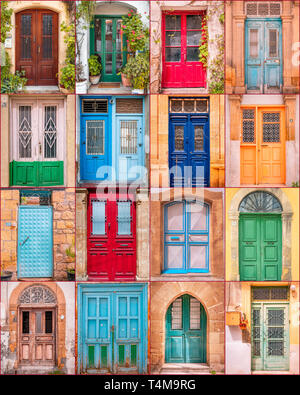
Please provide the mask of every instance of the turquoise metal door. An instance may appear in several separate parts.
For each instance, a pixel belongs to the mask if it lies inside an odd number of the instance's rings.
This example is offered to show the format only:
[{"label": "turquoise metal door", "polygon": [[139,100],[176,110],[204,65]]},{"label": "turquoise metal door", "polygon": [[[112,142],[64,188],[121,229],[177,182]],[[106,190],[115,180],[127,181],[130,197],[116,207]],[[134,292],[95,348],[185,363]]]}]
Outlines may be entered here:
[{"label": "turquoise metal door", "polygon": [[165,357],[166,363],[206,363],[206,342],[207,320],[204,308],[198,300],[188,295],[183,295],[175,300],[168,308],[166,316],[166,344]]},{"label": "turquoise metal door", "polygon": [[280,18],[269,18],[265,19],[259,18],[252,18],[245,21],[245,81],[248,91],[258,91],[262,93],[277,93],[281,91],[282,85],[282,31]]},{"label": "turquoise metal door", "polygon": [[18,254],[17,259],[18,264],[17,266],[18,278],[48,278],[53,276],[53,252],[52,207],[48,206],[19,206],[18,213],[18,246],[17,250]]},{"label": "turquoise metal door", "polygon": [[90,373],[99,372],[122,373],[146,373],[147,345],[147,284],[111,284],[107,285],[101,284],[80,284],[78,288],[79,328],[79,371]]},{"label": "turquoise metal door", "polygon": [[289,371],[289,305],[286,303],[252,303],[252,370],[265,370],[270,371],[274,370],[285,371]]}]

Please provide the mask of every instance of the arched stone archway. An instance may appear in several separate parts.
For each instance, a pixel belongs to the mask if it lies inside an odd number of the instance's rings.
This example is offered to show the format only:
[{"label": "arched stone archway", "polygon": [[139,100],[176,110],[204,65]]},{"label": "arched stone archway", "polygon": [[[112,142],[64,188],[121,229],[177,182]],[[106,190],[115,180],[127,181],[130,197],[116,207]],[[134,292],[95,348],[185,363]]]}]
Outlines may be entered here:
[{"label": "arched stone archway", "polygon": [[[276,188],[260,188],[259,191],[264,191],[273,195],[278,199],[282,207],[281,217],[282,223],[282,281],[291,281],[291,225],[293,214],[292,207],[287,196],[282,189]],[[242,201],[248,194],[257,190],[252,188],[240,188],[231,201],[227,216],[230,222],[230,227],[231,231],[230,236],[231,262],[226,263],[231,265],[231,277],[227,280],[234,281],[240,281],[239,266],[239,215],[240,217],[239,206]]]}]

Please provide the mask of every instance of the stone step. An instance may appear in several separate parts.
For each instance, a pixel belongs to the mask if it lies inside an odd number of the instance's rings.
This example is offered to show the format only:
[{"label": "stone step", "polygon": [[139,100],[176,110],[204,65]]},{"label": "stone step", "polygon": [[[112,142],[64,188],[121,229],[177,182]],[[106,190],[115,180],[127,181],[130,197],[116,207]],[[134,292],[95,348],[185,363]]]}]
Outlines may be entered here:
[{"label": "stone step", "polygon": [[161,368],[159,372],[159,374],[188,374],[210,374],[210,370],[208,365],[206,364],[192,363],[165,363]]}]

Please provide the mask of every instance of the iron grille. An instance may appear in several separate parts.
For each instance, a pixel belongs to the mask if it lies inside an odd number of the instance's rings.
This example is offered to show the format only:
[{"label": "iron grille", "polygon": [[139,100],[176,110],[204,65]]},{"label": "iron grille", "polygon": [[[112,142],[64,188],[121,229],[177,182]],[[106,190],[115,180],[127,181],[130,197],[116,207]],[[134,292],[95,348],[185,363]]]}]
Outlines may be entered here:
[{"label": "iron grille", "polygon": [[282,208],[281,204],[277,198],[273,195],[267,192],[263,191],[256,191],[252,192],[245,197],[240,204],[239,209],[240,212],[252,212],[256,213],[261,212],[265,213],[274,212],[282,212]]},{"label": "iron grille", "polygon": [[289,298],[289,288],[287,287],[252,287],[252,299],[255,300],[288,300]]},{"label": "iron grille", "polygon": [[120,153],[129,155],[130,154],[136,154],[137,152],[137,121],[121,121],[120,130]]},{"label": "iron grille", "polygon": [[245,12],[248,17],[261,17],[276,16],[280,16],[281,12],[281,5],[279,1],[271,2],[266,2],[262,1],[260,2],[247,2],[245,5]]},{"label": "iron grille", "polygon": [[21,190],[20,193],[20,204],[23,205],[25,204],[26,198],[38,198],[39,205],[43,205],[47,206],[51,205],[51,191],[47,190]]},{"label": "iron grille", "polygon": [[19,158],[31,158],[32,154],[32,129],[31,110],[31,106],[19,106],[18,134],[19,146]]},{"label": "iron grille", "polygon": [[209,109],[208,108],[208,103],[209,103],[207,98],[187,98],[189,99],[181,98],[171,98],[169,104],[169,111],[172,113],[208,113]]},{"label": "iron grille", "polygon": [[242,141],[245,143],[254,143],[255,141],[255,113],[254,109],[244,109],[242,113],[243,117],[242,132]]},{"label": "iron grille", "polygon": [[172,316],[171,323],[171,328],[174,330],[178,329],[182,329],[182,299],[183,298],[179,297],[172,303],[171,312],[171,318]]},{"label": "iron grille", "polygon": [[46,106],[44,110],[44,157],[47,158],[56,158],[57,152],[56,154],[57,146],[57,110],[56,106]]},{"label": "iron grille", "polygon": [[102,100],[94,99],[85,99],[83,100],[82,101],[82,113],[107,113],[108,111],[108,100],[106,99]]}]

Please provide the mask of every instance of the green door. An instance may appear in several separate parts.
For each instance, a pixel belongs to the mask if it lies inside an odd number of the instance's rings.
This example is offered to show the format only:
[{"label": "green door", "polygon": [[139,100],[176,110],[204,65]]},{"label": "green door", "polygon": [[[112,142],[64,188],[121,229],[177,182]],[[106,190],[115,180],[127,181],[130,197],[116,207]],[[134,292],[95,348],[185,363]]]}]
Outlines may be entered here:
[{"label": "green door", "polygon": [[122,31],[121,25],[122,25],[122,16],[95,16],[94,25],[90,31],[91,37],[90,54],[99,54],[101,58],[102,69],[101,76],[101,82],[120,82],[122,77],[118,74],[123,66],[126,64],[127,54],[126,38]]},{"label": "green door", "polygon": [[239,223],[239,249],[240,277],[241,281],[278,281],[281,279],[282,267],[282,237],[281,214],[247,214],[241,213]]},{"label": "green door", "polygon": [[252,303],[252,370],[272,370],[289,371],[289,305],[286,303]]},{"label": "green door", "polygon": [[188,295],[183,295],[175,300],[168,308],[166,316],[166,346],[165,359],[167,363],[206,363],[206,332],[207,320],[205,311],[201,303],[195,298]]}]

